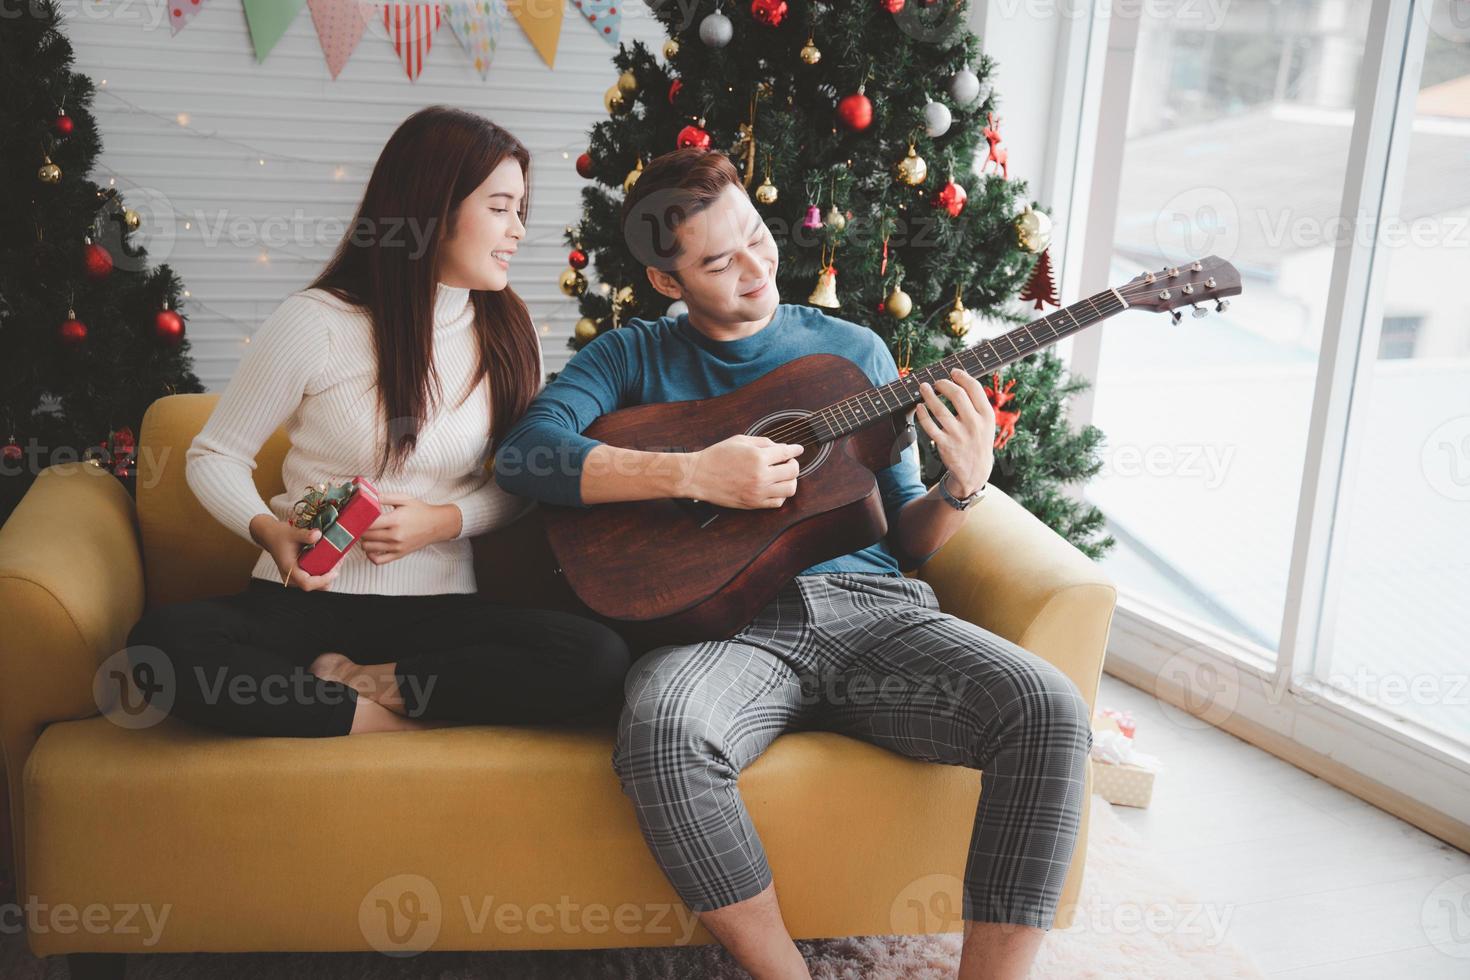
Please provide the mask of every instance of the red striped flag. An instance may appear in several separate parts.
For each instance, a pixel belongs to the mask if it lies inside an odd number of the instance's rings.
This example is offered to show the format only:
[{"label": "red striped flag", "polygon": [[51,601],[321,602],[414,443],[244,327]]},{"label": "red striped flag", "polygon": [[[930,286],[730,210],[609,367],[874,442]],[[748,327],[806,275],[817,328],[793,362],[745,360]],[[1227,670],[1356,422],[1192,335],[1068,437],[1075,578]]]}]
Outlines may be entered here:
[{"label": "red striped flag", "polygon": [[385,3],[383,7],[383,22],[390,41],[398,54],[410,81],[416,80],[423,68],[425,60],[430,50],[434,33],[441,23],[441,8],[439,4],[397,3]]}]

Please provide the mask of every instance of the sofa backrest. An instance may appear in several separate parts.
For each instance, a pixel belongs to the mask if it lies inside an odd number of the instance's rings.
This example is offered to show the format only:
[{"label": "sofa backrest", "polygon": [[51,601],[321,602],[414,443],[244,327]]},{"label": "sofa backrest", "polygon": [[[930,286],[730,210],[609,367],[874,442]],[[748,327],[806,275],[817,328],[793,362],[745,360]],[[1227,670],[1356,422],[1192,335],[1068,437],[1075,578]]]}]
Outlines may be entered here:
[{"label": "sofa backrest", "polygon": [[[137,446],[136,505],[142,549],[148,606],[236,592],[244,589],[261,549],[218,523],[196,498],[185,479],[186,452],[218,402],[218,394],[175,394],[155,400],[145,413]],[[258,452],[253,479],[264,501],[283,491],[282,464],[289,442],[283,429],[278,429]]]}]

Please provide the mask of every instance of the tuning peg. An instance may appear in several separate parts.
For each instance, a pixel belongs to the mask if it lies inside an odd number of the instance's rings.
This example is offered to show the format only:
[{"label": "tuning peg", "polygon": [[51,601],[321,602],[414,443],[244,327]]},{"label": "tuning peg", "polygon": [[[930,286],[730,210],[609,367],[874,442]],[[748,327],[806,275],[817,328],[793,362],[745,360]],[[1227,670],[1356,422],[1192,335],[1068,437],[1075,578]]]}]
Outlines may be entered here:
[{"label": "tuning peg", "polygon": [[1176,325],[1182,320],[1182,312],[1176,309],[1170,311],[1172,323]]},{"label": "tuning peg", "polygon": [[1201,307],[1197,304],[1192,304],[1192,316],[1197,319],[1206,316],[1209,311]]},{"label": "tuning peg", "polygon": [[1221,299],[1216,302],[1215,311],[1218,312],[1224,312],[1229,306],[1229,299]]}]

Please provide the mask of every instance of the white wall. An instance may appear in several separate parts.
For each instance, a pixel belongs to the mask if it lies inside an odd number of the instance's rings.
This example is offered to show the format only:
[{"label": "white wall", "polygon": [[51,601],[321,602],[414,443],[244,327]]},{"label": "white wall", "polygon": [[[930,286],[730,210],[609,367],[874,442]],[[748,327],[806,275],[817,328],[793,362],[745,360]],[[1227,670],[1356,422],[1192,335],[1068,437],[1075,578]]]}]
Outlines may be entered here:
[{"label": "white wall", "polygon": [[[264,63],[257,63],[240,3],[208,1],[186,29],[172,37],[158,0],[72,0],[63,5],[78,70],[100,85],[93,107],[104,145],[91,179],[105,187],[112,175],[126,203],[143,215],[142,242],[152,265],[167,262],[178,272],[190,294],[185,306],[197,374],[210,390],[220,390],[234,370],[246,339],[286,295],[304,286],[319,271],[349,222],[378,152],[399,121],[426,104],[443,103],[480,111],[518,136],[533,152],[532,220],[510,275],[543,332],[548,370],[558,370],[570,352],[564,345],[577,314],[555,283],[566,262],[561,230],[580,216],[579,193],[585,182],[572,167],[592,124],[605,116],[601,94],[616,79],[609,46],[568,6],[555,70],[548,68],[513,21],[504,26],[494,64],[483,83],[446,23],[440,27],[420,78],[410,83],[379,23],[372,24],[337,80],[331,79],[306,6]],[[622,38],[661,41],[664,33],[640,2],[627,5]]]}]

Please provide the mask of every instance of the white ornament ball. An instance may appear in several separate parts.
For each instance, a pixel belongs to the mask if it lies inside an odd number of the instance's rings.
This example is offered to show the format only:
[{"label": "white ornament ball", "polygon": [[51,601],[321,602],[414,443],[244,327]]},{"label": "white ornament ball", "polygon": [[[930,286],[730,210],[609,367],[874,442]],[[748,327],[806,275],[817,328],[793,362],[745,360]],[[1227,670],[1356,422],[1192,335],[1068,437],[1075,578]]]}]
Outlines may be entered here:
[{"label": "white ornament ball", "polygon": [[701,22],[699,28],[699,35],[702,42],[707,46],[713,48],[722,48],[729,43],[733,35],[733,27],[729,18],[722,13],[716,12],[704,18]]},{"label": "white ornament ball", "polygon": [[952,76],[950,82],[950,93],[957,104],[962,107],[970,105],[979,95],[981,90],[980,81],[967,64]]},{"label": "white ornament ball", "polygon": [[950,110],[942,103],[930,100],[926,103],[923,112],[927,136],[931,138],[937,138],[944,135],[952,125],[952,116]]},{"label": "white ornament ball", "polygon": [[667,307],[666,315],[673,318],[677,318],[682,315],[686,314],[688,310],[687,304],[681,300],[676,300]]}]

